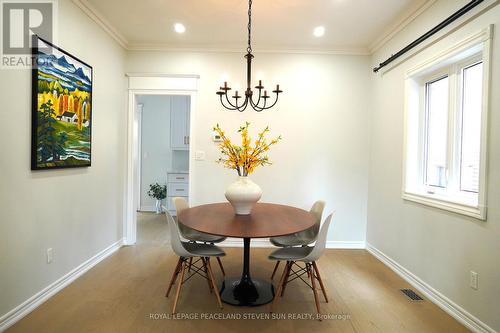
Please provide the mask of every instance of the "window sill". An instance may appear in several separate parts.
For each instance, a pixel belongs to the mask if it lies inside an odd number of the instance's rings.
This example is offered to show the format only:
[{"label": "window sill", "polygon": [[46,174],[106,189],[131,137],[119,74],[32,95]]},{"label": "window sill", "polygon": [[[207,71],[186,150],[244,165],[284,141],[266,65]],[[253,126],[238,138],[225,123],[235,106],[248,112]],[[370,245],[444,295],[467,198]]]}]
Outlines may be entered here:
[{"label": "window sill", "polygon": [[428,206],[452,212],[463,215],[468,216],[481,220],[486,220],[486,207],[481,205],[475,206],[470,205],[449,200],[445,200],[434,196],[418,193],[403,191],[402,197],[404,200],[411,201]]}]

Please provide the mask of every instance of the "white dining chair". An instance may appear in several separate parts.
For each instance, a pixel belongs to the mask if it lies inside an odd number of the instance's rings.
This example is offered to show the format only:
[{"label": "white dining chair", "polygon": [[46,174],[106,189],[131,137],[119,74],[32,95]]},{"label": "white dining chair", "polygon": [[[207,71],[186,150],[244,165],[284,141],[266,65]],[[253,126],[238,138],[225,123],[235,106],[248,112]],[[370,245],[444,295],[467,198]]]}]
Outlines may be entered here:
[{"label": "white dining chair", "polygon": [[[227,239],[227,237],[213,235],[197,231],[182,224],[182,222],[178,221],[178,225],[180,233],[182,237],[192,242],[197,242],[213,244],[219,243]],[[177,217],[181,214],[184,210],[189,208],[189,205],[186,199],[182,197],[173,197],[172,200],[176,209]],[[221,259],[217,256],[217,261],[223,275],[225,277],[225,271]]]},{"label": "white dining chair", "polygon": [[[315,242],[319,231],[323,213],[325,205],[325,202],[321,200],[317,200],[313,205],[309,211],[315,216],[316,220],[315,224],[311,227],[303,231],[289,235],[274,237],[270,238],[270,241],[274,246],[281,247],[306,246]],[[279,259],[276,263],[271,276],[271,280],[273,279],[276,272],[280,263]]]},{"label": "white dining chair", "polygon": [[[171,290],[177,279],[180,274],[172,310],[172,314],[176,313],[177,305],[182,286],[194,275],[198,274],[208,281],[210,292],[215,294],[219,306],[222,310],[222,305],[219,293],[211,266],[210,261],[210,257],[217,257],[225,256],[225,252],[217,246],[210,244],[187,242],[181,241],[177,224],[166,209],[165,212],[170,231],[170,241],[172,249],[179,257],[178,261],[173,273],[165,296],[168,297]],[[185,278],[186,273],[189,275]],[[196,258],[193,263],[193,258]],[[198,265],[199,261],[202,263]]]},{"label": "white dining chair", "polygon": [[[318,281],[322,292],[326,302],[328,302],[328,298],[326,292],[316,261],[320,258],[324,251],[329,227],[332,219],[333,213],[326,218],[321,228],[314,246],[298,247],[288,247],[279,249],[273,252],[269,256],[269,260],[280,261],[287,261],[278,285],[274,300],[271,306],[271,312],[277,303],[279,298],[283,296],[287,284],[293,280],[299,278],[307,284],[313,291],[317,312],[320,313],[320,306],[317,292],[316,281]],[[312,284],[310,286],[302,277],[306,273]],[[301,262],[305,264],[305,267],[302,267],[296,263]],[[296,271],[294,268],[298,268]]]}]

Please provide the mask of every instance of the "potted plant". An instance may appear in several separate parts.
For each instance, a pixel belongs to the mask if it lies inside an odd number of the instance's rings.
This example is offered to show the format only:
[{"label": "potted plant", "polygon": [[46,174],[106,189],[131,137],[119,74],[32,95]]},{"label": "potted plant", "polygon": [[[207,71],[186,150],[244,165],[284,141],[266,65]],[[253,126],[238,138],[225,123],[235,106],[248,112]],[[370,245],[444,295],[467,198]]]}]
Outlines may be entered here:
[{"label": "potted plant", "polygon": [[156,214],[160,214],[162,210],[161,207],[161,201],[166,198],[166,185],[161,185],[157,183],[153,184],[150,184],[150,188],[147,193],[149,196],[156,199]]},{"label": "potted plant", "polygon": [[252,139],[249,137],[248,130],[250,123],[246,122],[245,125],[240,127],[238,131],[242,139],[242,146],[232,144],[218,124],[213,129],[220,137],[222,141],[219,147],[222,155],[218,161],[226,167],[237,171],[239,178],[226,189],[225,196],[234,208],[236,214],[241,215],[248,215],[254,206],[262,196],[262,189],[247,177],[251,173],[259,166],[263,166],[271,164],[266,154],[269,150],[271,146],[277,143],[281,140],[281,136],[269,141],[265,138],[270,129],[267,127],[259,133],[257,139],[252,147]]}]

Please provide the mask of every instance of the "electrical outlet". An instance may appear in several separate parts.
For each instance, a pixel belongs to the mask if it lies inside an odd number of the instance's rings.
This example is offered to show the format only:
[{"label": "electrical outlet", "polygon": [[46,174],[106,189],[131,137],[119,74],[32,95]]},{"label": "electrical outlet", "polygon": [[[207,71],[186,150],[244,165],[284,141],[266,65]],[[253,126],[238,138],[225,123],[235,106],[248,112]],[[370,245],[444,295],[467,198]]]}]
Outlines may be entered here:
[{"label": "electrical outlet", "polygon": [[195,160],[201,161],[205,160],[205,152],[203,151],[196,151],[195,154]]},{"label": "electrical outlet", "polygon": [[473,271],[470,271],[470,287],[475,290],[479,289],[478,288],[478,273]]},{"label": "electrical outlet", "polygon": [[52,263],[53,259],[53,250],[52,248],[48,248],[46,254],[47,264],[48,264]]}]

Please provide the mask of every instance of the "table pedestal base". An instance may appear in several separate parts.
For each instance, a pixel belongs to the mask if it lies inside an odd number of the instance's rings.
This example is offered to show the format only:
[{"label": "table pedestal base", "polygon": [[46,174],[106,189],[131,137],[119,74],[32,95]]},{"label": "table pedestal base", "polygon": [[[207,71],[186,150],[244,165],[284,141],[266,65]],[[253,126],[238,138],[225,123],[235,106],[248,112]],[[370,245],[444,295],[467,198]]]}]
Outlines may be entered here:
[{"label": "table pedestal base", "polygon": [[220,293],[221,295],[221,300],[225,303],[238,306],[257,306],[269,303],[274,299],[274,288],[271,283],[261,279],[242,280],[241,277],[233,278],[229,277],[224,280]]}]

